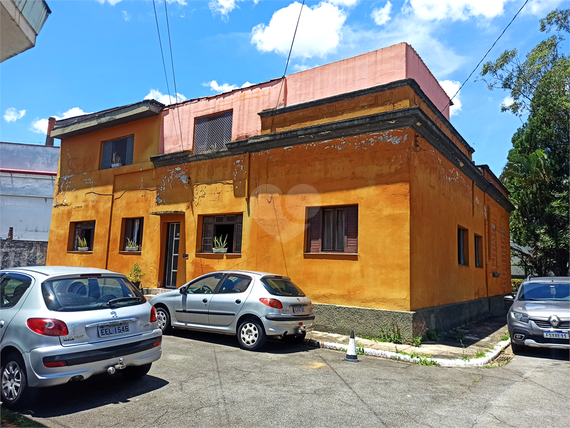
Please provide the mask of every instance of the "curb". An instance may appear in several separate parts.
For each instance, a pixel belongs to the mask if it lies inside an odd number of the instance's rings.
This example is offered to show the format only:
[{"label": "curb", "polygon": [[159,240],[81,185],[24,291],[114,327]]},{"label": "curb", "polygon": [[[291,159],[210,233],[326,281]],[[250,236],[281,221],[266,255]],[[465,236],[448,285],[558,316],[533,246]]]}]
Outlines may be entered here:
[{"label": "curb", "polygon": [[[368,348],[358,348],[364,351],[364,355],[372,356],[389,359],[415,363],[426,365],[438,365],[444,367],[480,367],[488,364],[498,356],[510,343],[510,339],[508,340],[499,342],[491,351],[481,358],[475,358],[467,360],[459,359],[430,358],[426,357],[418,357],[390,351],[385,351]],[[348,351],[348,345],[344,345],[336,343],[325,342],[321,342],[313,340],[305,340],[306,345],[312,347],[344,351]]]}]

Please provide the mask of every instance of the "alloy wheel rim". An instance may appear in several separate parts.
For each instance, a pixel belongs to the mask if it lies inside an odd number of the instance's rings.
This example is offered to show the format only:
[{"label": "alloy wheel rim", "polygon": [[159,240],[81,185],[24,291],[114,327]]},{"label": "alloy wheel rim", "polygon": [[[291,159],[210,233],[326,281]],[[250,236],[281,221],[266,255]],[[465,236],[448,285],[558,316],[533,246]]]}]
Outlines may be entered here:
[{"label": "alloy wheel rim", "polygon": [[166,315],[162,310],[158,310],[157,313],[157,324],[160,329],[163,330],[166,325]]},{"label": "alloy wheel rim", "polygon": [[22,385],[22,372],[19,366],[15,361],[10,361],[5,367],[2,373],[2,391],[5,398],[9,401],[15,401],[20,394]]},{"label": "alloy wheel rim", "polygon": [[253,346],[257,342],[259,335],[258,329],[256,325],[252,323],[247,323],[242,327],[240,335],[243,343],[248,346]]}]

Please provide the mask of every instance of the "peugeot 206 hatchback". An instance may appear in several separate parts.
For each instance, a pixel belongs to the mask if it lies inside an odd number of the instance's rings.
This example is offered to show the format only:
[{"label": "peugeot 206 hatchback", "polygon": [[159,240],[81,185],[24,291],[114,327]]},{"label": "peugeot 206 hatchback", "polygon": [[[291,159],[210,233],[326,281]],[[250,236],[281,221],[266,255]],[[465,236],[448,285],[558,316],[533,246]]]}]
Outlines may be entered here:
[{"label": "peugeot 206 hatchback", "polygon": [[298,341],[303,340],[307,331],[312,330],[315,316],[313,315],[312,304],[299,287],[286,277],[265,273],[246,271],[220,271],[200,276],[174,291],[163,293],[152,298],[150,302],[156,309],[159,326],[165,334],[173,327],[203,331],[236,335],[240,346],[247,350],[259,350],[264,344],[267,336],[284,338],[290,337]]},{"label": "peugeot 206 hatchback", "polygon": [[570,349],[570,277],[529,277],[523,281],[515,297],[508,295],[504,299],[512,304],[507,316],[508,329],[510,334],[512,351],[516,353],[521,351],[525,346],[532,347],[540,347],[564,349]]},{"label": "peugeot 206 hatchback", "polygon": [[83,380],[96,374],[121,372],[128,379],[138,379],[148,372],[152,363],[161,357],[162,332],[157,326],[155,309],[148,303],[140,291],[130,283],[124,275],[106,270],[77,267],[28,267],[0,270],[0,334],[1,356],[1,400],[6,407],[19,407],[29,396],[29,387],[43,387]]}]

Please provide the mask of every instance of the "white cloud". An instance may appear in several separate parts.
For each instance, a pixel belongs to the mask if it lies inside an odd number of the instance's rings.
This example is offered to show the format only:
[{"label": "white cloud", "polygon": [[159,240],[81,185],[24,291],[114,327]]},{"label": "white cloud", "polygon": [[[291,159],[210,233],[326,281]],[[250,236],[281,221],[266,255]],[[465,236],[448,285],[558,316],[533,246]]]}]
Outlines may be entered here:
[{"label": "white cloud", "polygon": [[124,11],[122,11],[123,17],[125,21],[130,21],[131,17],[131,16],[128,12]]},{"label": "white cloud", "polygon": [[450,108],[450,116],[457,115],[461,109],[462,105],[460,99],[460,93],[457,93],[461,85],[461,83],[457,81],[445,80],[439,82],[440,86],[443,88],[446,93],[450,98],[457,94],[453,100],[453,104]]},{"label": "white cloud", "polygon": [[334,5],[342,7],[352,7],[358,4],[360,0],[326,0],[328,4],[329,3],[334,4]]},{"label": "white cloud", "polygon": [[304,71],[314,67],[312,67],[304,64],[294,64],[293,67],[294,70],[298,72]]},{"label": "white cloud", "polygon": [[537,16],[541,18],[545,17],[549,12],[557,8],[557,7],[566,0],[531,0],[528,4],[523,10],[522,14],[532,15]]},{"label": "white cloud", "polygon": [[146,100],[153,99],[165,105],[174,104],[172,103],[181,102],[187,100],[187,99],[183,94],[177,93],[178,100],[177,102],[176,98],[167,94],[162,94],[159,90],[151,89],[150,93],[143,98]]},{"label": "white cloud", "polygon": [[186,1],[184,0],[167,0],[168,3],[179,3],[179,5],[183,6],[187,5]]},{"label": "white cloud", "polygon": [[237,7],[236,3],[240,0],[210,0],[208,5],[213,14],[219,13],[223,19],[228,19],[228,14],[232,11]]},{"label": "white cloud", "polygon": [[9,122],[13,122],[25,116],[26,110],[22,110],[18,111],[14,108],[7,108],[5,112],[4,117],[5,121]]},{"label": "white cloud", "polygon": [[211,90],[218,93],[231,91],[239,88],[238,87],[238,86],[226,83],[219,85],[216,80],[211,80],[213,81],[207,82],[202,84],[203,86],[210,87],[210,91]]},{"label": "white cloud", "polygon": [[105,2],[109,3],[110,5],[114,6],[118,3],[122,1],[123,0],[96,0],[97,2],[101,4],[105,4]]},{"label": "white cloud", "polygon": [[381,26],[387,23],[391,19],[390,14],[392,6],[391,2],[387,1],[384,7],[380,8],[374,9],[371,15],[377,25]]},{"label": "white cloud", "polygon": [[[311,8],[305,5],[300,20],[291,57],[310,58],[314,56],[324,57],[329,53],[334,51],[339,44],[341,37],[341,31],[347,15],[336,6],[328,3],[321,3]],[[274,13],[268,25],[260,24],[253,28],[251,42],[256,45],[257,49],[262,52],[275,52],[284,56],[288,56],[292,38],[298,18],[301,4],[295,1],[294,3]]]},{"label": "white cloud", "polygon": [[503,100],[501,104],[501,106],[507,108],[511,106],[514,102],[514,99],[510,96],[506,96]]},{"label": "white cloud", "polygon": [[250,81],[246,81],[241,87],[242,88],[246,88],[254,85],[255,84],[248,82]]},{"label": "white cloud", "polygon": [[506,3],[514,0],[410,0],[409,4],[419,18],[426,20],[443,20],[450,19],[454,21],[461,20],[466,20],[471,17],[482,17],[486,19],[490,19],[503,14],[504,8],[503,8]]},{"label": "white cloud", "polygon": [[[48,119],[38,119],[32,122],[30,130],[36,133],[47,134],[48,123]],[[61,116],[53,115],[57,120],[70,118],[87,114],[90,114],[75,106],[66,112]]]}]

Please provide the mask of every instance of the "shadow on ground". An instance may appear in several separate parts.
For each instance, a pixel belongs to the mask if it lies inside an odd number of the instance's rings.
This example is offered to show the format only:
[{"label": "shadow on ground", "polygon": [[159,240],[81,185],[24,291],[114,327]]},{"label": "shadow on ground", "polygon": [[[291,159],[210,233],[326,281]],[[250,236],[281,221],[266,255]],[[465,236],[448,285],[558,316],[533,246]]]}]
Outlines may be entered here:
[{"label": "shadow on ground", "polygon": [[131,381],[124,379],[122,375],[118,374],[111,376],[105,374],[94,376],[82,382],[77,382],[46,388],[38,388],[33,390],[34,396],[29,405],[19,411],[22,414],[45,418],[71,414],[111,404],[131,402],[139,396],[164,387],[170,382],[148,374],[138,381]]}]

